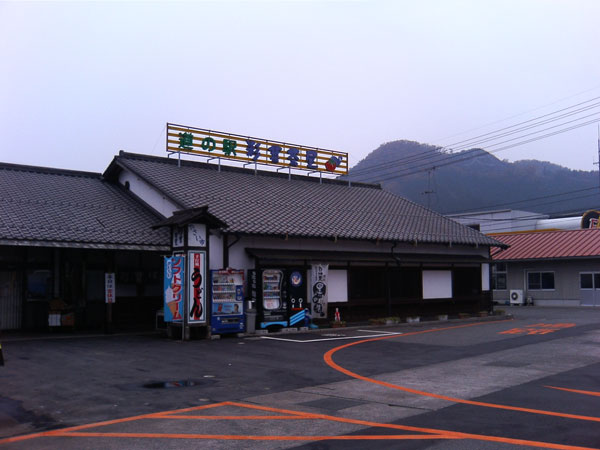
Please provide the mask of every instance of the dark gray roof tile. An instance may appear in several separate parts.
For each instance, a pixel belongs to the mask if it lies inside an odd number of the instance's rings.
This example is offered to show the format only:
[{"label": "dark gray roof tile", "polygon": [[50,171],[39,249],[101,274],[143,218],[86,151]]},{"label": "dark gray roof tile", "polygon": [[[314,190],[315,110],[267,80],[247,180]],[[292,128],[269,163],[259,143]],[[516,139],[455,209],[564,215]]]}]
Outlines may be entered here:
[{"label": "dark gray roof tile", "polygon": [[281,235],[390,241],[444,243],[492,246],[501,245],[495,240],[412,202],[381,189],[376,185],[354,184],[336,180],[325,180],[321,183],[314,177],[296,176],[289,180],[287,174],[282,174],[241,169],[222,166],[220,172],[216,165],[183,160],[179,168],[176,160],[121,152],[106,173],[116,170],[114,166],[128,169],[144,179],[185,209],[207,205],[210,213],[226,223],[230,232],[266,235]]},{"label": "dark gray roof tile", "polygon": [[164,247],[169,245],[168,230],[152,230],[151,226],[158,221],[158,217],[144,206],[113,184],[102,180],[100,174],[8,164],[0,164],[0,241],[31,241],[46,242],[50,245],[67,244],[120,247]]}]

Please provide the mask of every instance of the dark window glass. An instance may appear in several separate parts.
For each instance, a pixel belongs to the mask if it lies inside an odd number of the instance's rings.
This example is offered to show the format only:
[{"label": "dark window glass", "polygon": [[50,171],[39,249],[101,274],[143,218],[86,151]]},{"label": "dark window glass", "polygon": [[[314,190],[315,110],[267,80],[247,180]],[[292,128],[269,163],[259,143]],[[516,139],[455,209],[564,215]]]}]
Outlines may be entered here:
[{"label": "dark window glass", "polygon": [[492,266],[493,270],[493,271],[500,272],[507,272],[506,263],[496,263]]},{"label": "dark window glass", "polygon": [[394,269],[390,270],[390,294],[392,298],[399,299],[418,299],[422,296],[421,292],[422,286],[420,269],[416,268],[403,268],[399,269]]},{"label": "dark window glass", "polygon": [[52,276],[50,270],[32,270],[27,272],[27,297],[30,299],[49,299],[52,295]]},{"label": "dark window glass", "polygon": [[528,272],[528,290],[551,290],[555,289],[554,274],[553,272]]},{"label": "dark window glass", "polygon": [[542,273],[541,274],[541,279],[542,289],[551,290],[555,289],[554,280],[554,273],[552,272],[544,272]]},{"label": "dark window glass", "polygon": [[507,290],[507,268],[505,263],[496,263],[492,265],[492,290]]},{"label": "dark window glass", "polygon": [[531,290],[537,290],[541,289],[541,274],[538,272],[532,272],[528,273],[528,289]]},{"label": "dark window glass", "polygon": [[593,289],[593,275],[591,274],[580,274],[580,288],[583,289]]},{"label": "dark window glass", "polygon": [[506,273],[498,273],[493,275],[492,280],[492,288],[495,290],[506,290],[507,288],[507,277]]},{"label": "dark window glass", "polygon": [[462,296],[471,296],[481,294],[481,269],[477,267],[475,268],[455,268],[452,275],[453,297]]},{"label": "dark window glass", "polygon": [[600,273],[595,273],[594,276],[594,285],[596,289],[600,289]]},{"label": "dark window glass", "polygon": [[386,298],[385,268],[380,268],[374,269],[372,268],[354,268],[350,270],[349,276],[350,298],[359,299]]}]

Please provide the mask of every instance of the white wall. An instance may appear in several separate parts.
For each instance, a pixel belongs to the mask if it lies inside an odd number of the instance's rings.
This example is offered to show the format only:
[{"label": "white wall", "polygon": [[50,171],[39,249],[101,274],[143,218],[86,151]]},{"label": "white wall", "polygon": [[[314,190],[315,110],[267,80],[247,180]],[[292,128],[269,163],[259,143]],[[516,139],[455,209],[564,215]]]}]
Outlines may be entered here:
[{"label": "white wall", "polygon": [[488,264],[482,264],[481,267],[481,281],[482,291],[488,291],[491,289],[490,282],[490,265]]},{"label": "white wall", "polygon": [[220,234],[216,234],[213,230],[209,236],[209,247],[210,251],[209,258],[209,270],[218,270],[223,268],[223,249],[222,238]]},{"label": "white wall", "polygon": [[422,274],[423,294],[423,299],[452,298],[452,272],[449,270],[423,270]]},{"label": "white wall", "polygon": [[155,188],[129,171],[124,170],[119,175],[119,183],[125,186],[128,181],[129,185],[129,190],[145,202],[152,208],[165,217],[169,217],[172,216],[173,212],[180,209],[176,204],[163,195]]},{"label": "white wall", "polygon": [[348,285],[347,270],[329,270],[328,275],[328,303],[344,302],[348,302]]}]

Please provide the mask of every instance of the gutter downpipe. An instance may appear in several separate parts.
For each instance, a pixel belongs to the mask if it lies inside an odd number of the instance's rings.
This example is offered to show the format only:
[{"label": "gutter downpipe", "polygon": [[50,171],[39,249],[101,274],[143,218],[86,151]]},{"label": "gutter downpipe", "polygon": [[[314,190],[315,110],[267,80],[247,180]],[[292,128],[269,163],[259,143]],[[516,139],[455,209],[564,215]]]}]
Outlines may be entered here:
[{"label": "gutter downpipe", "polygon": [[223,233],[223,264],[224,268],[228,268],[229,266],[229,249],[234,245],[240,241],[241,237],[237,235],[236,234],[235,239],[233,242],[229,243],[229,234],[227,233]]}]

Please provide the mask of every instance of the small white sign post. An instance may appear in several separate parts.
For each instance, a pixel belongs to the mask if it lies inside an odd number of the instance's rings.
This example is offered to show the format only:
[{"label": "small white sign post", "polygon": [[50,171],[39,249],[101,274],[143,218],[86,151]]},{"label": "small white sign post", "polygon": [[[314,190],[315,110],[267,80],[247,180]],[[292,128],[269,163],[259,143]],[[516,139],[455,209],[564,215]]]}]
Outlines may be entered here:
[{"label": "small white sign post", "polygon": [[105,302],[107,306],[106,309],[106,321],[107,319],[106,331],[108,334],[112,333],[112,306],[115,302],[116,296],[115,273],[105,273]]}]

